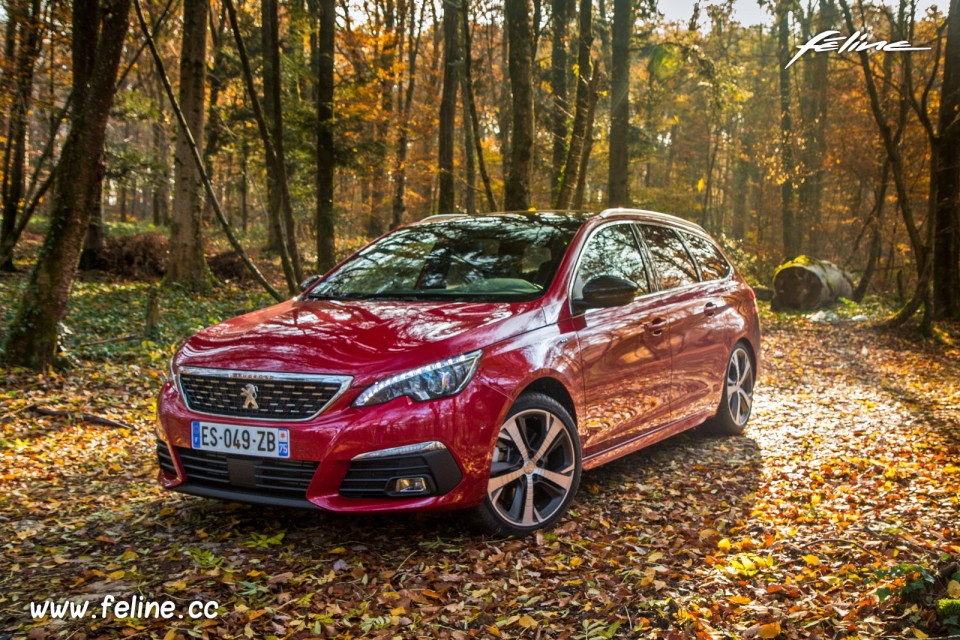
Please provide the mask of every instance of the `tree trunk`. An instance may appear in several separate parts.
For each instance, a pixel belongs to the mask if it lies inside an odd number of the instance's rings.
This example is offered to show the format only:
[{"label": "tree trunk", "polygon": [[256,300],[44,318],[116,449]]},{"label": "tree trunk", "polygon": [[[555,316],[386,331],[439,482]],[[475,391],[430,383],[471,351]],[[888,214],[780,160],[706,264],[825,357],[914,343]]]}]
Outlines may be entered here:
[{"label": "tree trunk", "polygon": [[296,292],[298,283],[303,280],[302,267],[296,240],[296,231],[289,194],[283,138],[283,123],[281,103],[281,75],[278,0],[262,0],[262,20],[263,68],[264,114],[269,132],[268,141],[273,147],[272,162],[267,162],[268,189],[270,208],[273,214],[272,223],[280,247],[271,245],[271,249],[279,249],[281,257],[288,256],[292,267],[292,275],[287,275],[288,285],[292,292]]},{"label": "tree trunk", "polygon": [[[202,225],[203,191],[199,170],[195,165],[190,147],[184,132],[177,131],[175,150],[173,213],[170,228],[170,247],[165,277],[166,282],[179,284],[196,291],[206,291],[210,284],[210,276],[204,255]],[[180,73],[179,103],[194,141],[204,141],[205,116],[206,40],[209,2],[187,1],[184,5]]]},{"label": "tree trunk", "polygon": [[119,213],[118,211],[119,222],[123,223],[128,222],[128,187],[121,185],[119,191]]},{"label": "tree trunk", "polygon": [[[8,365],[44,369],[55,361],[58,344],[58,326],[66,314],[68,298],[77,269],[82,240],[102,178],[105,131],[116,88],[116,79],[128,25],[130,0],[105,0],[97,9],[93,31],[73,30],[73,48],[76,60],[78,50],[93,54],[88,83],[81,92],[80,106],[74,117],[57,166],[49,228],[39,253],[37,262],[23,291],[16,316],[9,328],[5,352]],[[80,21],[89,20],[89,1],[77,0],[74,4],[74,27]]]},{"label": "tree trunk", "polygon": [[533,36],[529,0],[505,0],[504,7],[506,17],[509,52],[508,66],[512,96],[512,131],[510,149],[510,169],[505,181],[504,206],[506,210],[527,210],[531,205],[531,192],[530,183],[532,170],[534,135],[533,68]]},{"label": "tree trunk", "polygon": [[552,0],[553,37],[552,42],[550,83],[552,92],[551,117],[551,125],[553,141],[552,159],[550,180],[551,200],[557,202],[563,170],[567,155],[567,144],[569,109],[567,94],[567,76],[568,72],[567,37],[569,16],[568,11],[568,0]]},{"label": "tree trunk", "polygon": [[[379,66],[380,88],[380,100],[379,111],[374,125],[376,145],[372,170],[375,176],[386,176],[385,167],[394,101],[394,90],[396,83],[395,61],[397,44],[396,23],[396,8],[394,0],[385,0],[384,5],[383,44],[380,54]],[[386,180],[378,179],[373,182],[367,228],[367,236],[377,237],[384,232],[383,210],[386,203],[386,189],[388,184]]]},{"label": "tree trunk", "polygon": [[459,40],[459,9],[456,3],[446,0],[443,4],[444,65],[442,91],[439,112],[438,165],[438,192],[437,209],[438,213],[450,213],[456,211],[454,164],[456,108],[459,82],[459,69],[461,62]]},{"label": "tree trunk", "polygon": [[410,115],[416,82],[416,72],[426,3],[421,3],[419,17],[415,21],[413,15],[409,15],[409,33],[407,39],[407,82],[402,102],[399,106],[400,118],[398,125],[397,146],[393,176],[394,193],[392,207],[392,218],[391,227],[395,228],[401,225],[406,208],[405,200],[406,192],[406,161],[408,152]]},{"label": "tree trunk", "polygon": [[781,186],[781,212],[784,256],[788,260],[797,257],[801,251],[800,234],[796,226],[795,203],[793,144],[793,129],[791,113],[790,72],[786,66],[792,56],[789,41],[789,5],[786,0],[780,0],[776,7],[778,38],[779,89],[780,103],[780,158],[784,177]]},{"label": "tree trunk", "polygon": [[495,211],[497,206],[484,156],[480,124],[473,87],[471,21],[465,4],[461,21],[464,49],[463,82],[463,100],[466,104],[468,120],[466,126],[470,126],[472,130],[471,138],[475,149],[480,176],[483,183],[489,211]]},{"label": "tree trunk", "polygon": [[[227,51],[223,48],[224,31],[226,24],[226,7],[221,4],[221,11],[215,27],[212,23],[213,14],[209,15],[210,20],[211,40],[213,47],[212,55],[213,61],[209,76],[209,100],[207,105],[206,138],[203,142],[203,159],[206,172],[212,182],[216,183],[215,174],[214,157],[220,149],[224,127],[218,107],[220,97],[226,84],[229,61]],[[207,200],[205,207],[206,214],[202,218],[209,219],[213,204]]]},{"label": "tree trunk", "polygon": [[585,139],[587,134],[592,80],[596,73],[591,64],[591,50],[593,38],[592,19],[592,0],[581,0],[579,8],[579,26],[577,63],[578,67],[575,106],[575,113],[571,138],[563,168],[554,206],[559,209],[569,208],[574,189],[577,184],[580,173],[586,171],[586,167],[581,165]]},{"label": "tree trunk", "polygon": [[609,173],[607,207],[629,206],[629,119],[630,112],[629,103],[630,43],[633,24],[632,0],[614,0],[614,12],[612,33],[611,88],[611,118],[609,142]]},{"label": "tree trunk", "polygon": [[960,0],[951,0],[944,57],[943,76],[939,117],[939,156],[936,165],[931,164],[931,180],[936,183],[935,231],[933,251],[933,302],[937,317],[953,319],[960,318]]},{"label": "tree trunk", "polygon": [[[907,230],[918,271],[918,289],[907,305],[888,321],[893,326],[901,324],[911,317],[922,304],[925,308],[927,303],[932,301],[927,292],[933,275],[930,267],[929,244],[921,237],[912,208],[904,164],[904,159],[899,146],[899,132],[895,135],[883,111],[881,101],[867,53],[859,50],[858,55],[870,102],[870,107],[889,161],[894,181],[899,207]],[[851,32],[855,29],[851,12],[847,0],[839,0],[847,27]],[[902,100],[900,119],[902,130],[904,114]],[[931,149],[931,155],[937,155],[935,144]],[[932,231],[934,226],[929,226],[928,230]],[[932,162],[930,166],[935,166],[937,162]]]},{"label": "tree trunk", "polygon": [[333,207],[335,163],[334,132],[334,68],[336,17],[336,0],[319,0],[319,9],[317,101],[318,131],[317,136],[317,193],[316,222],[318,271],[325,272],[335,265],[335,211]]},{"label": "tree trunk", "polygon": [[153,179],[152,210],[153,224],[158,227],[169,223],[169,141],[167,136],[163,106],[162,89],[158,88],[156,98],[156,107],[159,115],[151,125],[153,149],[156,159],[156,163],[153,169]]},{"label": "tree trunk", "polygon": [[[97,33],[99,29],[100,7],[97,0],[81,0],[74,4],[73,29],[75,33],[80,32],[82,40],[94,43],[91,47],[72,51],[72,62],[74,102],[74,110],[70,118],[78,118],[78,112],[85,100],[87,88],[95,61]],[[97,193],[90,215],[80,259],[80,265],[85,268],[99,267],[105,246],[102,211],[102,183],[96,187]],[[102,166],[99,171],[101,181],[104,171]]]},{"label": "tree trunk", "polygon": [[[823,188],[824,162],[826,151],[826,122],[828,102],[829,74],[829,56],[818,55],[806,57],[803,62],[802,73],[804,87],[800,97],[805,143],[802,148],[802,157],[804,169],[804,177],[798,189],[800,219],[808,231],[809,251],[816,253],[819,249],[822,192]],[[811,16],[805,21],[807,25],[815,23],[817,33],[832,29],[831,15],[833,8],[828,0],[820,0],[816,17]],[[807,41],[813,34],[808,25],[803,37]]]},{"label": "tree trunk", "polygon": [[598,68],[593,73],[591,85],[586,127],[582,155],[579,165],[576,190],[573,203],[573,209],[584,209],[586,186],[589,164],[594,142],[594,127],[596,110],[600,97],[599,82],[602,74]]},{"label": "tree trunk", "polygon": [[[512,134],[512,118],[511,95],[508,82],[504,81],[499,83],[497,118],[497,135],[501,153],[501,173],[505,181],[510,172],[510,146]],[[500,53],[500,68],[506,70],[509,65],[509,40],[506,30],[506,10],[504,6],[504,28],[501,32]]]},{"label": "tree trunk", "polygon": [[740,140],[734,162],[733,177],[733,210],[732,233],[734,239],[739,242],[745,240],[746,223],[748,214],[747,205],[747,199],[751,169],[751,164],[749,159],[752,155],[752,144],[750,140]]},{"label": "tree trunk", "polygon": [[[42,25],[40,0],[32,0],[29,15],[24,16],[24,22],[20,26],[20,46],[17,56],[11,110],[7,140],[7,156],[9,160],[4,171],[2,224],[0,222],[0,244],[4,243],[13,232],[16,225],[16,217],[23,207],[25,187],[26,141],[36,61],[40,51]],[[13,268],[12,259],[8,259],[0,268],[5,270]],[[12,21],[14,17],[8,16],[8,21]]]}]

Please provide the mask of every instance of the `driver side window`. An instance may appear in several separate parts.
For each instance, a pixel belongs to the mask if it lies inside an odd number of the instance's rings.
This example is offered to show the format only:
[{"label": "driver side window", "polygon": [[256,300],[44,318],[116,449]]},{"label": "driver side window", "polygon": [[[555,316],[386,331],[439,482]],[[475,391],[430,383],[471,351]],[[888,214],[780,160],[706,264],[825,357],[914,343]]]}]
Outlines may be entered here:
[{"label": "driver side window", "polygon": [[619,223],[604,226],[592,236],[583,251],[573,289],[573,299],[581,298],[583,286],[591,279],[604,275],[620,277],[635,283],[638,287],[638,295],[642,295],[650,292],[645,266],[631,223]]}]

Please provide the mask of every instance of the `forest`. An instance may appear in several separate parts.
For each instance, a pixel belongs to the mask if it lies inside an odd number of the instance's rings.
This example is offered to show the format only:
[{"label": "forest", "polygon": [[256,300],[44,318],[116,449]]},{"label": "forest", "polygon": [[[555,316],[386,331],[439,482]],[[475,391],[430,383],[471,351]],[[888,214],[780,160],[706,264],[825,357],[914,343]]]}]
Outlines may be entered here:
[{"label": "forest", "polygon": [[[960,37],[942,9],[904,0],[895,5],[832,1],[763,3],[769,23],[745,27],[734,19],[734,3],[696,3],[687,22],[668,21],[654,3],[630,0],[470,2],[264,2],[259,6],[224,3],[70,3],[37,0],[7,6],[0,110],[4,132],[1,265],[14,271],[32,233],[44,237],[33,270],[7,331],[4,350],[9,363],[42,368],[56,359],[58,334],[78,267],[95,268],[106,265],[110,229],[137,230],[140,261],[150,261],[165,283],[204,292],[216,283],[206,254],[225,249],[277,300],[296,291],[300,281],[390,228],[437,213],[630,206],[679,214],[720,236],[758,282],[765,282],[776,264],[806,254],[835,261],[858,276],[854,300],[877,292],[899,309],[893,320],[901,324],[919,312],[925,333],[935,319],[960,315],[957,171]],[[808,52],[793,63],[796,47],[829,30],[919,48],[908,52],[859,46],[855,53]],[[282,271],[282,283],[273,284],[256,263],[261,259]]]},{"label": "forest", "polygon": [[[695,0],[683,16],[662,0],[0,0],[0,523],[8,533],[0,557],[0,637],[301,638],[323,637],[734,638],[947,638],[960,634],[960,200],[960,0]],[[313,516],[175,497],[156,485],[155,400],[175,349],[201,328],[297,295],[303,283],[390,230],[437,214],[602,209],[636,208],[678,215],[707,229],[758,294],[764,353],[753,420],[745,436],[725,440],[698,433],[681,435],[584,476],[574,510],[553,530],[523,539],[490,539],[464,531],[442,515],[369,517]],[[214,620],[70,619],[30,614],[29,604],[111,593],[217,601]],[[768,298],[777,266],[804,256],[831,262],[850,279],[850,296],[815,312],[777,309]],[[753,25],[739,18],[748,2],[764,16]]]}]

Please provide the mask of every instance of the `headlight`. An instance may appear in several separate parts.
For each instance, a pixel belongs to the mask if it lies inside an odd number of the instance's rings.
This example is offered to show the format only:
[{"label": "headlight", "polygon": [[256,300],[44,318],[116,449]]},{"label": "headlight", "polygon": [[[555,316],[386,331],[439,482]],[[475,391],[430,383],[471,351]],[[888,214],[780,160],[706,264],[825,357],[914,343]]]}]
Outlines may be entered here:
[{"label": "headlight", "polygon": [[177,381],[178,368],[175,363],[176,356],[179,350],[178,349],[171,358],[169,364],[168,376],[168,380],[171,385],[175,391],[179,392],[179,387]]},{"label": "headlight", "polygon": [[368,387],[354,402],[354,406],[367,406],[383,403],[406,395],[417,402],[452,396],[463,390],[474,374],[482,352],[478,350],[473,352],[442,361],[383,379]]}]

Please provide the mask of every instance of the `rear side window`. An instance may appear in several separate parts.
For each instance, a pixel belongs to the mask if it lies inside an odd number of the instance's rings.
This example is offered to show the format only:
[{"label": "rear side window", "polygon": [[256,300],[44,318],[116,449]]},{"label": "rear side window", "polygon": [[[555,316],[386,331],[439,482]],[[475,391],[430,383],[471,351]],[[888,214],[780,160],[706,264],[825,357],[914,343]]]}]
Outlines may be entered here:
[{"label": "rear side window", "polygon": [[703,281],[716,280],[726,277],[730,271],[730,266],[718,248],[710,241],[700,235],[680,232],[688,248],[700,267],[701,276]]},{"label": "rear side window", "polygon": [[698,282],[697,270],[681,240],[671,228],[654,225],[641,225],[642,232],[657,274],[660,290],[671,289]]},{"label": "rear side window", "polygon": [[581,298],[584,284],[593,278],[604,275],[615,276],[629,280],[638,285],[638,295],[648,293],[649,289],[644,262],[631,224],[622,223],[605,226],[592,235],[583,251],[577,275],[574,284],[573,299]]}]

